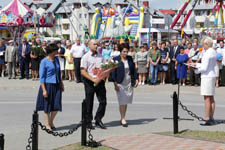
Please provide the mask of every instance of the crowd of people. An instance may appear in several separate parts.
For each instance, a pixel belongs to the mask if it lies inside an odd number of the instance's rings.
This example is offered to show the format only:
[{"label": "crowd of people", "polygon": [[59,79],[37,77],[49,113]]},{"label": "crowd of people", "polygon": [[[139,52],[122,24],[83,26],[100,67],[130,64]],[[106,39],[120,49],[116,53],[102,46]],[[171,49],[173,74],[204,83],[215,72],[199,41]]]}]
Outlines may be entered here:
[{"label": "crowd of people", "polygon": [[[190,40],[183,39],[179,44],[177,40],[169,41],[153,42],[149,45],[145,43],[139,46],[137,42],[129,43],[129,50],[128,55],[133,58],[138,73],[139,85],[144,85],[148,84],[152,85],[161,84],[165,85],[167,83],[177,84],[180,78],[183,86],[187,84],[191,86],[200,86],[200,75],[196,74],[193,68],[184,65],[184,63],[200,63],[204,52],[200,42],[198,39]],[[42,41],[38,38],[32,39],[29,43],[26,38],[23,38],[21,44],[15,45],[13,40],[6,42],[0,39],[0,65],[1,77],[5,77],[7,75],[9,79],[16,79],[16,76],[19,76],[19,79],[29,79],[30,77],[34,80],[39,80],[39,68],[41,60],[46,56],[46,48],[49,43]],[[74,80],[78,83],[82,82],[80,67],[81,60],[85,53],[89,51],[87,41],[82,44],[80,38],[77,38],[74,42],[65,40],[56,42],[58,49],[57,57],[59,58],[62,79],[72,81]],[[222,40],[212,46],[216,51],[218,55],[217,65],[216,66],[217,80],[216,85],[217,87],[225,85],[225,54],[224,41]],[[107,42],[98,41],[97,52],[103,56],[105,62],[112,60],[115,57],[120,55],[120,51],[118,49],[118,43],[105,41]],[[50,41],[50,43],[54,43],[54,41]],[[31,69],[31,75],[29,74]]]},{"label": "crowd of people", "polygon": [[[55,128],[53,121],[58,111],[62,111],[62,93],[64,90],[63,80],[76,81],[77,83],[84,82],[85,98],[87,105],[87,118],[88,128],[95,129],[92,125],[93,115],[93,107],[94,95],[96,94],[99,102],[99,106],[95,118],[95,124],[104,130],[106,127],[102,122],[105,112],[107,103],[105,81],[113,82],[120,107],[121,123],[122,127],[127,127],[126,117],[127,105],[132,103],[133,99],[133,88],[139,86],[143,86],[147,84],[153,85],[160,84],[164,85],[167,83],[186,85],[187,83],[191,86],[199,86],[201,83],[201,95],[204,95],[206,114],[206,121],[203,125],[211,125],[214,121],[213,117],[215,109],[214,94],[215,96],[215,86],[225,85],[225,55],[224,40],[214,44],[212,38],[206,37],[200,43],[197,39],[187,41],[185,38],[179,45],[178,40],[171,41],[153,42],[149,45],[145,44],[138,46],[138,42],[129,43],[129,40],[126,40],[122,43],[107,41],[100,41],[92,39],[82,44],[80,38],[77,38],[75,42],[63,40],[61,41],[51,41],[48,43],[37,38],[33,39],[29,42],[24,37],[21,44],[17,45],[12,41],[6,42],[0,39],[0,56],[1,78],[8,74],[8,79],[15,79],[20,72],[20,79],[29,79],[30,76],[29,71],[31,68],[31,76],[33,81],[40,80],[41,85],[38,93],[36,107],[36,111],[43,111],[47,129],[51,130]],[[110,62],[119,62],[119,66],[104,80],[98,78],[95,72],[96,68],[100,68],[103,63],[108,63]]]}]

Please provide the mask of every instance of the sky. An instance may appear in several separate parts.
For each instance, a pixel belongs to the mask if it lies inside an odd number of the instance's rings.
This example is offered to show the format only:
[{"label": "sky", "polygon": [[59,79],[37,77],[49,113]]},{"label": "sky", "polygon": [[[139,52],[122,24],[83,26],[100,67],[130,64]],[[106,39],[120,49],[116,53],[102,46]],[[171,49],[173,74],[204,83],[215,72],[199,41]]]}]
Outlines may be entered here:
[{"label": "sky", "polygon": [[[180,6],[182,5],[184,0],[149,0],[150,4],[150,7],[154,9],[163,9],[161,8],[165,9],[176,8],[182,7]],[[0,0],[0,6],[4,6],[8,4],[11,0]],[[25,0],[23,0],[21,0],[23,1]],[[29,0],[26,0],[27,1]],[[30,0],[31,1],[33,0]]]}]

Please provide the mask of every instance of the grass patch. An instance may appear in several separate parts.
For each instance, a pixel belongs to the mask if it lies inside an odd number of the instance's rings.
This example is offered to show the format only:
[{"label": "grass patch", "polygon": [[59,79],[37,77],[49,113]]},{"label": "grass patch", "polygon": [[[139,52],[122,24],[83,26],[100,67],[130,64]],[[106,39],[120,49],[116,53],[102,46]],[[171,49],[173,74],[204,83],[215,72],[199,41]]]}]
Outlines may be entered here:
[{"label": "grass patch", "polygon": [[210,141],[212,142],[225,143],[225,132],[219,131],[201,131],[195,130],[197,131],[188,130],[184,130],[186,131],[183,131],[179,133],[174,135],[172,132],[164,132],[158,133],[156,134],[167,135],[177,137],[187,138],[191,139],[200,140]]},{"label": "grass patch", "polygon": [[113,150],[113,149],[108,147],[102,146],[96,147],[98,148],[93,148],[81,146],[81,144],[79,143],[74,143],[76,144],[72,144],[61,148],[54,149],[57,150]]}]

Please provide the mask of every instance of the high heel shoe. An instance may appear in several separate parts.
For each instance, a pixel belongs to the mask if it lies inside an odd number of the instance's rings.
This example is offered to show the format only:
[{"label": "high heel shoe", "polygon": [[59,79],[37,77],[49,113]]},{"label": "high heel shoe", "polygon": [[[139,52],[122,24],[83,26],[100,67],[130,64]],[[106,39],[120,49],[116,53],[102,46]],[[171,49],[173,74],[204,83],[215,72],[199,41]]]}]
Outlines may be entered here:
[{"label": "high heel shoe", "polygon": [[128,127],[128,124],[127,123],[123,124],[121,120],[120,123],[123,127]]},{"label": "high heel shoe", "polygon": [[56,130],[56,127],[55,126],[51,126],[52,131],[53,130]]}]

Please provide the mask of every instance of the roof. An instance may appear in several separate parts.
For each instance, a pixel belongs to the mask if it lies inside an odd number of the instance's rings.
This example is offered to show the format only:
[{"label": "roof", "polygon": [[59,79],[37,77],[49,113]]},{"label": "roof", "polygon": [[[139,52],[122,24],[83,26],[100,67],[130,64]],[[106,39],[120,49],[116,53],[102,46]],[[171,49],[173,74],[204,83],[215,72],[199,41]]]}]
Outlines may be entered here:
[{"label": "roof", "polygon": [[47,10],[48,12],[52,12],[56,9],[57,5],[61,2],[57,1],[53,3],[52,4]]},{"label": "roof", "polygon": [[66,0],[66,3],[88,3],[88,0]]},{"label": "roof", "polygon": [[198,5],[193,9],[196,10],[212,10],[214,6],[213,4],[200,4],[202,5]]},{"label": "roof", "polygon": [[61,7],[55,12],[58,13],[65,13],[65,11],[66,9],[66,13],[71,13],[71,9],[70,9],[67,7],[66,6],[64,11],[64,9],[65,8]]},{"label": "roof", "polygon": [[159,11],[164,14],[175,15],[177,13],[173,10],[169,9],[160,9]]}]

